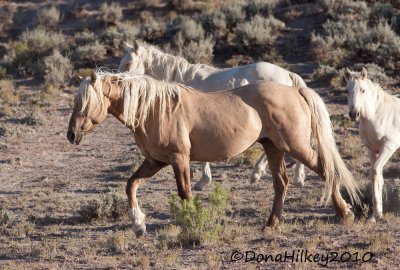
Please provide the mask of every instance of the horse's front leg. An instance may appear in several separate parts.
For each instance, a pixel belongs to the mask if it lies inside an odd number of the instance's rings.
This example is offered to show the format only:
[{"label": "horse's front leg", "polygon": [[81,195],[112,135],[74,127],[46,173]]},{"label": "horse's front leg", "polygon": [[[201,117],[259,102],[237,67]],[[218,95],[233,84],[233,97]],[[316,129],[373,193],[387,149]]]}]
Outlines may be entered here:
[{"label": "horse's front leg", "polygon": [[250,183],[254,183],[261,179],[262,176],[266,174],[266,170],[265,169],[268,163],[268,160],[266,155],[264,153],[257,162],[252,172],[250,180]]},{"label": "horse's front leg", "polygon": [[181,199],[190,199],[192,196],[191,192],[190,173],[190,160],[188,155],[180,154],[176,154],[178,155],[174,155],[174,157],[172,161],[173,170],[175,175],[178,191],[178,195],[179,195]]},{"label": "horse's front leg", "polygon": [[212,179],[211,171],[209,162],[205,162],[207,163],[203,163],[202,172],[202,176],[200,180],[198,181],[194,187],[194,190],[202,190],[211,183]]},{"label": "horse's front leg", "polygon": [[387,142],[382,148],[374,164],[372,164],[371,174],[373,183],[372,182],[373,190],[373,215],[367,220],[374,223],[377,219],[381,219],[383,215],[383,206],[382,197],[384,180],[383,177],[383,167],[388,161],[392,155],[397,149],[399,147],[395,147]]},{"label": "horse's front leg", "polygon": [[145,218],[145,214],[140,210],[136,195],[139,185],[145,181],[145,178],[151,177],[161,169],[167,165],[167,163],[161,162],[155,160],[150,158],[146,158],[141,165],[128,181],[126,188],[126,193],[128,198],[128,202],[130,210],[130,214],[133,224],[133,230],[137,236],[143,235],[146,231]]}]

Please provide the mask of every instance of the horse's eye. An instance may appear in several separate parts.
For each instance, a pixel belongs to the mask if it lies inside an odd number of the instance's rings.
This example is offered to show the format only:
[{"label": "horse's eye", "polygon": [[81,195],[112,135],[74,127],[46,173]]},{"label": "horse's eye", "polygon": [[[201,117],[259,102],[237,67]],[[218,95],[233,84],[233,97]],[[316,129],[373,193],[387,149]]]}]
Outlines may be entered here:
[{"label": "horse's eye", "polygon": [[365,91],[365,89],[361,89],[361,93],[364,93]]}]

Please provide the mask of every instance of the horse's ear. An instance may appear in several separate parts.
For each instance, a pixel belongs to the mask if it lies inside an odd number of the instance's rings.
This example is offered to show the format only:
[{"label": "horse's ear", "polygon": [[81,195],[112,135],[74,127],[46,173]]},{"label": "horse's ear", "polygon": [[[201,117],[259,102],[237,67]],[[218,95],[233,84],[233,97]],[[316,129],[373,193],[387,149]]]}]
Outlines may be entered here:
[{"label": "horse's ear", "polygon": [[140,45],[138,41],[136,39],[133,43],[133,48],[135,52],[137,52],[139,48]]},{"label": "horse's ear", "polygon": [[367,77],[367,71],[364,66],[363,68],[362,66],[361,75],[362,79],[366,79]]},{"label": "horse's ear", "polygon": [[134,50],[133,46],[126,42],[124,42],[124,44],[126,48],[129,53],[133,51]]},{"label": "horse's ear", "polygon": [[344,77],[346,81],[350,80],[352,76],[352,73],[348,67],[347,67],[345,72]]},{"label": "horse's ear", "polygon": [[95,84],[97,77],[97,75],[95,71],[93,70],[92,70],[90,75],[91,83],[93,86]]},{"label": "horse's ear", "polygon": [[68,86],[69,86],[82,83],[82,81],[86,78],[84,78],[78,74],[74,74],[70,79],[68,82]]}]

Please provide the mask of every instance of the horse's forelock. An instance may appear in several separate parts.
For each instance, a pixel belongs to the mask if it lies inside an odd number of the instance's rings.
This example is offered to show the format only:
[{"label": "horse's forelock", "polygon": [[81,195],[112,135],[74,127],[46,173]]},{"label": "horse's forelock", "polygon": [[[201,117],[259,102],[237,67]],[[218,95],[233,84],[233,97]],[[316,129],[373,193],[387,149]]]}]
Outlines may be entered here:
[{"label": "horse's forelock", "polygon": [[97,79],[94,86],[93,86],[89,77],[83,81],[79,87],[78,92],[75,98],[75,103],[78,109],[80,114],[87,116],[91,112],[98,106],[103,107],[103,100],[102,85],[100,77]]}]

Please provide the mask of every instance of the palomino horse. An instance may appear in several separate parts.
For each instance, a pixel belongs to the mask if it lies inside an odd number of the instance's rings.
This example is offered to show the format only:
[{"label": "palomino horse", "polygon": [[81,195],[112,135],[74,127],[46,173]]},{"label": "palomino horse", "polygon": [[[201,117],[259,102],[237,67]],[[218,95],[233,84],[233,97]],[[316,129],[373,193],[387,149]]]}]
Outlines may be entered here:
[{"label": "palomino horse", "polygon": [[392,155],[400,146],[400,99],[397,98],[387,93],[377,84],[370,81],[367,77],[367,71],[364,67],[360,73],[351,71],[347,69],[345,74],[345,78],[347,82],[346,88],[348,92],[348,103],[350,111],[349,113],[352,120],[359,120],[359,134],[364,145],[368,148],[371,164],[370,177],[372,178],[373,196],[373,214],[368,220],[374,222],[378,219],[382,218],[382,190],[384,182],[382,171],[384,166]]},{"label": "palomino horse", "polygon": [[[327,181],[324,196],[328,201],[330,195],[338,214],[346,221],[354,217],[349,206],[338,191],[342,182],[351,196],[352,200],[359,201],[357,190],[353,177],[346,167],[337,150],[333,136],[329,116],[324,103],[315,92],[307,88],[295,88],[269,82],[261,81],[232,90],[212,93],[204,93],[185,86],[156,80],[148,76],[125,73],[113,74],[112,73],[94,73],[80,84],[69,125],[67,137],[71,143],[79,144],[83,136],[105,120],[107,113],[111,114],[133,131],[135,140],[145,159],[139,168],[128,181],[126,189],[134,231],[138,236],[145,232],[145,216],[139,208],[136,192],[140,184],[166,166],[172,165],[176,180],[179,196],[183,199],[191,199],[190,168],[189,161],[214,161],[230,159],[244,151],[256,142],[261,143],[266,153],[273,180],[275,193],[272,212],[265,226],[277,226],[281,218],[284,201],[288,186],[288,180],[284,158],[285,152],[299,160]],[[312,136],[316,142],[315,150],[311,145]]]},{"label": "palomino horse", "polygon": [[[204,92],[210,92],[236,88],[249,83],[253,83],[259,80],[264,80],[279,83],[284,85],[293,86],[306,87],[305,83],[301,77],[280,67],[267,62],[263,62],[232,68],[219,69],[205,64],[191,64],[186,60],[182,58],[167,54],[152,46],[135,41],[133,46],[126,44],[128,51],[122,59],[118,69],[120,72],[133,71],[137,73],[147,74],[162,80],[173,82],[182,83]],[[255,182],[259,180],[261,176],[265,174],[265,169],[268,161],[265,155],[263,155],[256,164],[251,176],[251,183]],[[201,190],[206,186],[210,184],[212,178],[209,164],[208,162],[203,165],[203,171],[201,180],[197,182],[195,189]],[[304,180],[305,176],[303,163],[296,162],[296,166],[294,179],[294,183],[300,186],[304,186]]]}]

